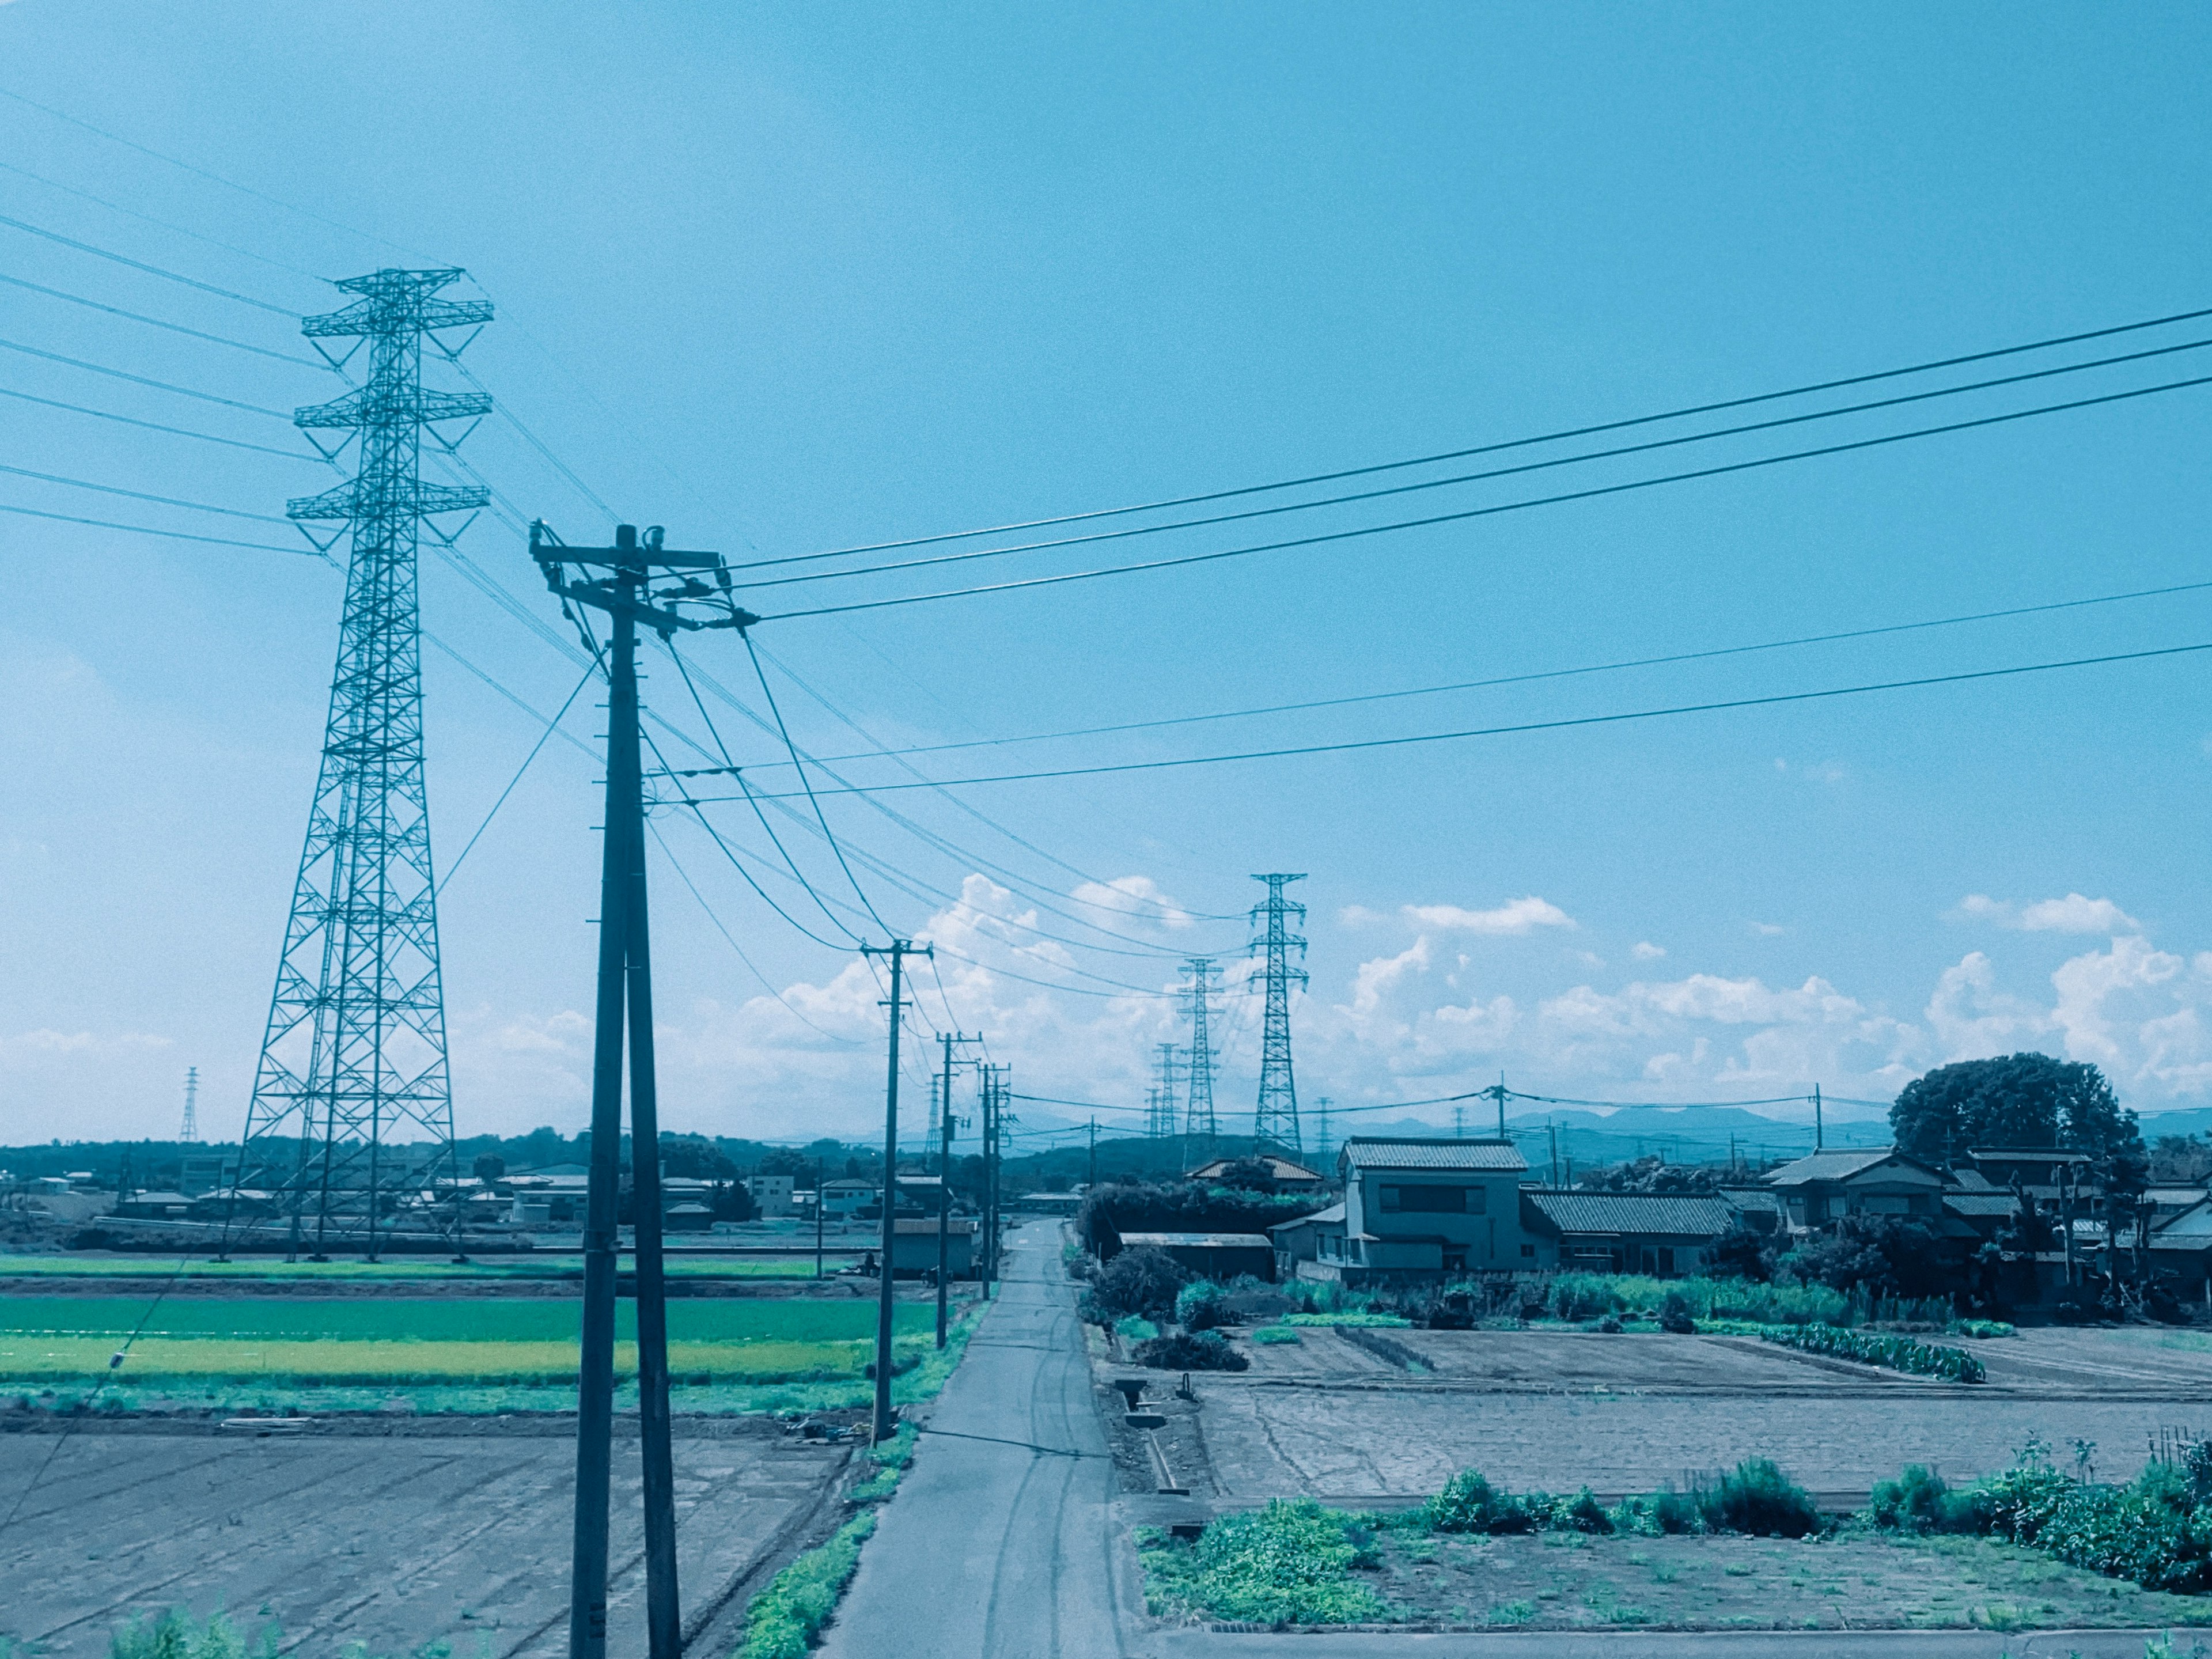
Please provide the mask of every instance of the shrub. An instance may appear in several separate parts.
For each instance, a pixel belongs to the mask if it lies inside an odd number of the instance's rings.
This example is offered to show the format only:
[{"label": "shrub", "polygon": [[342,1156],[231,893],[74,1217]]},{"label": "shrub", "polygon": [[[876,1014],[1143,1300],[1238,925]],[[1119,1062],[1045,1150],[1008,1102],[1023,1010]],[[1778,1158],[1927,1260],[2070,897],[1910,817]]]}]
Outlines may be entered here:
[{"label": "shrub", "polygon": [[1114,1322],[1113,1330],[1124,1342],[1137,1343],[1157,1338],[1160,1334],[1158,1326],[1148,1319],[1132,1315],[1121,1317]]},{"label": "shrub", "polygon": [[1463,1470],[1451,1477],[1439,1492],[1429,1499],[1418,1513],[1428,1530],[1444,1533],[1482,1533],[1528,1530],[1527,1512],[1517,1499],[1494,1488],[1478,1470]]},{"label": "shrub", "polygon": [[1249,1368],[1249,1358],[1234,1347],[1216,1330],[1196,1333],[1179,1333],[1142,1341],[1133,1351],[1134,1362],[1148,1368],[1174,1370],[1243,1371]]},{"label": "shrub", "polygon": [[[250,1650],[245,1638],[220,1610],[199,1625],[182,1611],[172,1607],[149,1624],[133,1619],[112,1633],[110,1659],[246,1659]],[[274,1623],[264,1626],[251,1650],[256,1659],[274,1659],[280,1636]]]},{"label": "shrub", "polygon": [[1150,1246],[1122,1250],[1098,1271],[1082,1300],[1083,1316],[1093,1323],[1106,1324],[1122,1316],[1134,1315],[1154,1320],[1166,1319],[1174,1309],[1178,1293],[1192,1276],[1164,1252]]},{"label": "shrub", "polygon": [[1298,1344],[1302,1340],[1296,1328],[1279,1324],[1257,1328],[1252,1332],[1250,1340],[1255,1343],[1267,1345]]},{"label": "shrub", "polygon": [[1662,1332],[1678,1334],[1695,1334],[1696,1326],[1691,1314],[1688,1303],[1680,1291],[1670,1290],[1665,1296],[1659,1316],[1658,1322]]},{"label": "shrub", "polygon": [[1344,1624],[1381,1618],[1386,1608],[1376,1592],[1351,1577],[1353,1569],[1375,1564],[1373,1545],[1347,1514],[1325,1509],[1312,1500],[1274,1499],[1261,1510],[1221,1516],[1208,1524],[1194,1545],[1187,1549],[1154,1547],[1142,1549],[1149,1600],[1158,1613],[1203,1613],[1219,1619],[1275,1626]]},{"label": "shrub", "polygon": [[1764,1284],[1772,1279],[1774,1257],[1770,1237],[1738,1222],[1716,1241],[1707,1255],[1710,1265],[1715,1275]]},{"label": "shrub", "polygon": [[775,1577],[767,1589],[753,1598],[748,1607],[744,1642],[737,1659],[803,1659],[858,1565],[860,1546],[874,1529],[877,1514],[870,1509],[843,1525],[821,1547],[801,1554]]},{"label": "shrub", "polygon": [[1819,1514],[1808,1493],[1783,1474],[1770,1459],[1756,1458],[1742,1461],[1733,1472],[1723,1473],[1716,1485],[1698,1491],[1698,1507],[1711,1529],[1765,1536],[1802,1537],[1818,1529]]},{"label": "shrub", "polygon": [[1623,1334],[1625,1328],[1620,1318],[1609,1313],[1596,1322],[1595,1329],[1601,1333],[1611,1334]]},{"label": "shrub", "polygon": [[1551,1301],[1553,1315],[1563,1321],[1576,1322],[1610,1314],[1621,1304],[1607,1278],[1599,1274],[1561,1273],[1553,1281]]},{"label": "shrub", "polygon": [[1188,1331],[1198,1332],[1237,1322],[1228,1304],[1228,1292],[1221,1285],[1201,1278],[1183,1285],[1175,1298],[1175,1317]]},{"label": "shrub", "polygon": [[1923,1344],[1902,1336],[1870,1334],[1820,1324],[1766,1329],[1761,1333],[1763,1340],[1810,1352],[1845,1358],[1909,1373],[1970,1383],[1978,1383],[1985,1379],[1985,1369],[1978,1359],[1960,1349]]},{"label": "shrub", "polygon": [[1878,1482],[1873,1489],[1867,1517],[1875,1528],[1906,1533],[1973,1533],[1985,1530],[1977,1492],[1952,1491],[1940,1476],[1921,1465],[1908,1465],[1897,1480]]}]

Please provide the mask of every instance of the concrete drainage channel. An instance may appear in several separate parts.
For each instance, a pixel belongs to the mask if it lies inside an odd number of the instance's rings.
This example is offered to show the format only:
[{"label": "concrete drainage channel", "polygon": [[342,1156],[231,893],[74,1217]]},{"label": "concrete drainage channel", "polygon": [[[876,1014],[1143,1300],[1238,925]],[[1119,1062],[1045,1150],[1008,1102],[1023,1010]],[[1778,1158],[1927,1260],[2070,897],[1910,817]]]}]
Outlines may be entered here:
[{"label": "concrete drainage channel", "polygon": [[[1189,1488],[1176,1480],[1157,1432],[1166,1425],[1167,1419],[1156,1402],[1148,1402],[1142,1397],[1149,1380],[1143,1377],[1117,1377],[1114,1384],[1126,1400],[1125,1424],[1143,1434],[1158,1495],[1188,1496]],[[1179,1393],[1183,1399],[1195,1399],[1187,1372]]]}]

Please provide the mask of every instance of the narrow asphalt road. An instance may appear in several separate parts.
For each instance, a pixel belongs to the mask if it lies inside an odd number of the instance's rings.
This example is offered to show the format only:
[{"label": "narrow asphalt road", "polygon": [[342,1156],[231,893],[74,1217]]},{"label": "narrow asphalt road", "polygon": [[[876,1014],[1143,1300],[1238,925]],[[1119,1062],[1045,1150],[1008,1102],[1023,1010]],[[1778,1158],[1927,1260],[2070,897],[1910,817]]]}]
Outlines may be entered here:
[{"label": "narrow asphalt road", "polygon": [[1070,1286],[1060,1268],[1058,1223],[1042,1220],[1014,1231],[1002,1292],[970,1340],[964,1360],[928,1413],[919,1455],[870,1542],[823,1646],[830,1659],[1118,1659],[1123,1653],[1124,1601],[1135,1589],[1117,1568],[1110,1506],[1118,1492]]}]

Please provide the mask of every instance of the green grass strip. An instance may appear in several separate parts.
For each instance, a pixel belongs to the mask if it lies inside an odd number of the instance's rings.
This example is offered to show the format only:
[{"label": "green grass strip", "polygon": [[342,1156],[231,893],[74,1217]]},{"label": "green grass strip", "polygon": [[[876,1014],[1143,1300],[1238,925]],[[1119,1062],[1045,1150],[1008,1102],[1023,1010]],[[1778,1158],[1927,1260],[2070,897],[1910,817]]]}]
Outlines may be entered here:
[{"label": "green grass strip", "polygon": [[738,1659],[805,1659],[857,1567],[861,1546],[878,1524],[876,1511],[868,1509],[843,1524],[822,1546],[800,1554],[749,1603],[744,1636]]},{"label": "green grass strip", "polygon": [[1979,1359],[1960,1349],[1921,1343],[1906,1337],[1848,1330],[1824,1324],[1770,1328],[1759,1333],[1764,1340],[1808,1352],[1852,1360],[1911,1374],[1975,1384],[1985,1381],[1986,1370]]}]

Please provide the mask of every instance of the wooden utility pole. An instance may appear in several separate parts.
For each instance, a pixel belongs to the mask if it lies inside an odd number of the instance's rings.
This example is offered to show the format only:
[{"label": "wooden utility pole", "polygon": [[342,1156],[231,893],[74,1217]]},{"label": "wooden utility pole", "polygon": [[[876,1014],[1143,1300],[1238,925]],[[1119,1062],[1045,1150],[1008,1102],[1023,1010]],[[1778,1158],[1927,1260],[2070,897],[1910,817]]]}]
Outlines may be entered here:
[{"label": "wooden utility pole", "polygon": [[893,1346],[893,1265],[896,1244],[898,1054],[902,1014],[902,968],[906,955],[933,956],[933,946],[916,951],[911,941],[895,938],[888,947],[861,946],[863,956],[888,956],[890,966],[884,1155],[878,1330],[875,1374],[873,1438],[877,1443],[890,1438],[895,1431],[891,1403]]},{"label": "wooden utility pole", "polygon": [[957,1033],[939,1035],[943,1049],[939,1088],[941,1149],[939,1154],[939,1205],[936,1285],[936,1347],[941,1351],[947,1346],[949,1322],[949,1219],[951,1200],[950,1184],[951,1157],[956,1120],[952,1110],[953,1050],[955,1044],[981,1042],[981,1035],[972,1040]]},{"label": "wooden utility pole", "polygon": [[727,566],[717,553],[665,550],[659,530],[617,526],[613,547],[568,548],[539,523],[531,526],[531,554],[565,610],[572,603],[603,611],[610,618],[609,713],[589,1173],[585,1228],[569,1642],[570,1659],[604,1659],[606,1645],[611,1456],[623,1064],[627,1041],[633,1157],[633,1222],[648,1650],[652,1659],[681,1659],[682,1638],[677,1569],[655,1073],[636,652],[640,622],[667,641],[679,629],[746,627],[757,619],[730,601]]},{"label": "wooden utility pole", "polygon": [[817,1280],[823,1277],[824,1262],[823,1255],[823,1233],[824,1221],[823,1195],[823,1162],[818,1157],[816,1162],[815,1213],[816,1222],[816,1267],[815,1276]]},{"label": "wooden utility pole", "polygon": [[1088,1173],[1085,1188],[1095,1188],[1097,1182],[1097,1121],[1094,1114],[1089,1120]]}]

